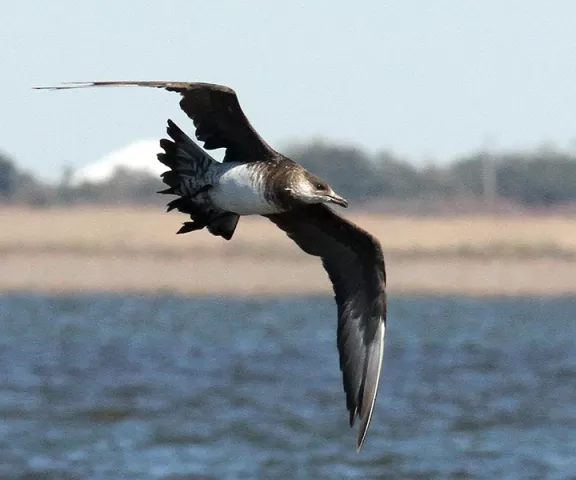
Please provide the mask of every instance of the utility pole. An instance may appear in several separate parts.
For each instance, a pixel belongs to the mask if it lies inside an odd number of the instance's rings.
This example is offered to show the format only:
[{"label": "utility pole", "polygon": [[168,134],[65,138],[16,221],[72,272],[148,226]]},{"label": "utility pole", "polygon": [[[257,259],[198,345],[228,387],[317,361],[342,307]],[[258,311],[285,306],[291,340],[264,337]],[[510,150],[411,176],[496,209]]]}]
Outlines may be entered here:
[{"label": "utility pole", "polygon": [[492,137],[486,134],[483,144],[481,156],[482,160],[482,188],[484,201],[491,206],[494,206],[496,198],[497,186],[497,180],[495,160],[492,145]]}]

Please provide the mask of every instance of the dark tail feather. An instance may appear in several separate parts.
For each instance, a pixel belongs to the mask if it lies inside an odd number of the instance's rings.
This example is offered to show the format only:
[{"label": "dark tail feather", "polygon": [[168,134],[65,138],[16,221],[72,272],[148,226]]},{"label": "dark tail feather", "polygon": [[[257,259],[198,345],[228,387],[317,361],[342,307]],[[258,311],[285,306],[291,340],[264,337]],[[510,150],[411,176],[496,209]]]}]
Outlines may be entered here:
[{"label": "dark tail feather", "polygon": [[168,119],[167,133],[171,139],[160,139],[160,147],[165,151],[157,155],[158,160],[171,169],[162,175],[163,181],[170,186],[180,185],[184,176],[195,178],[205,172],[215,160],[194,142],[172,121]]},{"label": "dark tail feather", "polygon": [[198,185],[193,179],[202,178],[206,171],[215,160],[186,135],[174,122],[168,120],[167,132],[170,139],[160,139],[160,145],[164,152],[158,154],[158,160],[171,169],[161,175],[163,182],[170,187],[157,193],[179,195],[177,199],[170,201],[167,206],[167,211],[176,210],[189,215],[193,222],[186,222],[177,233],[181,234],[202,229],[206,226],[212,234],[231,240],[240,216],[232,213],[223,214],[212,209],[207,205],[196,199],[200,194],[209,190],[212,185]]},{"label": "dark tail feather", "polygon": [[205,224],[195,221],[191,222],[185,222],[181,228],[175,233],[177,234],[181,234],[188,233],[194,231],[203,229],[205,226]]},{"label": "dark tail feather", "polygon": [[160,146],[165,152],[158,155],[159,161],[173,170],[179,170],[181,167],[187,170],[192,166],[198,163],[206,167],[215,160],[187,136],[172,120],[168,120],[167,133],[172,140],[166,139],[160,140]]},{"label": "dark tail feather", "polygon": [[226,240],[230,240],[237,226],[239,219],[239,215],[232,213],[227,213],[215,219],[208,224],[208,229],[212,234],[216,236],[220,236],[226,239]]}]

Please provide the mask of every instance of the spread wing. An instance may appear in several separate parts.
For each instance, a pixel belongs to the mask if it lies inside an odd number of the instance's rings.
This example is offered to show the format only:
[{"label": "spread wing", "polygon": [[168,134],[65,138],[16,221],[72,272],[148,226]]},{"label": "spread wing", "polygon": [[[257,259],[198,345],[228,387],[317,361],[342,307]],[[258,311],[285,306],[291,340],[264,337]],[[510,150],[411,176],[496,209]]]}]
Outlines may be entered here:
[{"label": "spread wing", "polygon": [[180,93],[182,97],[180,104],[181,108],[193,121],[196,128],[196,136],[199,141],[204,142],[204,148],[208,150],[222,148],[226,148],[226,153],[224,161],[235,161],[246,162],[268,160],[273,160],[278,157],[278,153],[265,142],[251,125],[240,106],[236,93],[230,88],[220,85],[197,82],[193,83],[179,82],[149,81],[111,81],[109,82],[92,82],[68,84],[55,87],[38,87],[42,89],[60,89],[119,86],[137,86],[159,88]]},{"label": "spread wing", "polygon": [[377,240],[369,234],[337,214],[325,205],[318,204],[283,213],[266,216],[288,235],[298,246],[308,254],[321,257],[323,265],[333,285],[338,314],[338,327],[337,340],[347,405],[350,415],[350,426],[353,426],[356,417],[360,418],[360,428],[358,436],[358,450],[362,447],[374,408],[379,382],[383,355],[386,318],[385,267],[381,247]]}]

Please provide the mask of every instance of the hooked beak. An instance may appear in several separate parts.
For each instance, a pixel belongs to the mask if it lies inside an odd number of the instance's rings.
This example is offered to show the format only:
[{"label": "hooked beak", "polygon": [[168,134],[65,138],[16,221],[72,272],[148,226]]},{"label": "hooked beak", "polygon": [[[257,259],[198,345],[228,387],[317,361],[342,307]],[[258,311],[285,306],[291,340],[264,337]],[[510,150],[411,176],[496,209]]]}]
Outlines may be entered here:
[{"label": "hooked beak", "polygon": [[342,207],[347,208],[348,204],[347,200],[340,196],[335,193],[332,193],[329,197],[329,202],[338,205]]}]

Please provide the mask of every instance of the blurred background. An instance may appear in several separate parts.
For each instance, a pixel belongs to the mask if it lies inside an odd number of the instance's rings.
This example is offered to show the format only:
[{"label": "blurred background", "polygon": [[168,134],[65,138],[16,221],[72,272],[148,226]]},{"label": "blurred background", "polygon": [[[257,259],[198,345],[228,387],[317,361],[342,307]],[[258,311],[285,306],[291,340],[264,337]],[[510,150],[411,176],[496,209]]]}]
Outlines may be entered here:
[{"label": "blurred background", "polygon": [[[330,2],[112,2],[81,3],[64,0],[57,3],[13,2],[4,6],[0,22],[3,76],[0,106],[0,478],[153,478],[571,478],[576,476],[576,220],[576,34],[573,27],[576,5],[567,0],[550,2]],[[179,109],[177,94],[136,88],[36,91],[31,87],[92,80],[160,80],[216,82],[233,87],[253,125],[270,144],[329,181],[352,205],[344,214],[381,240],[387,260],[390,306],[385,361],[377,410],[364,449],[357,455],[347,420],[336,347],[336,311],[329,282],[319,262],[301,251],[264,218],[243,218],[231,243],[202,232],[176,237],[183,215],[165,213],[156,154],[169,117],[191,135],[194,126]]]}]

